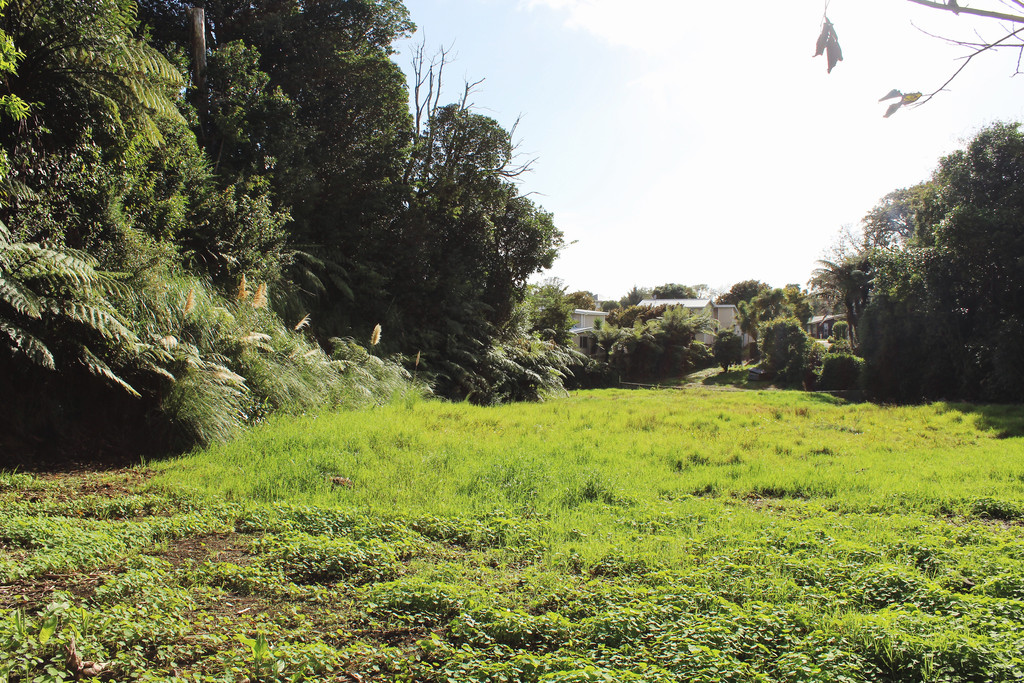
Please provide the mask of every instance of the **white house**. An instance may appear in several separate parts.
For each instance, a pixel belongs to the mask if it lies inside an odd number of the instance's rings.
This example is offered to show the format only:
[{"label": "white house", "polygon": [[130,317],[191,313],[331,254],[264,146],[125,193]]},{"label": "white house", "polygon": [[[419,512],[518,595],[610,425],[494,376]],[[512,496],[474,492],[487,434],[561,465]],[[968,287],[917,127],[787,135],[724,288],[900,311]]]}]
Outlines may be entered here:
[{"label": "white house", "polygon": [[570,331],[576,338],[579,349],[588,355],[593,355],[596,350],[595,341],[591,333],[595,327],[595,323],[600,320],[602,324],[610,313],[602,311],[597,311],[582,309],[575,309],[572,314],[574,325]]},{"label": "white house", "polygon": [[734,305],[728,304],[716,304],[712,299],[644,299],[638,305],[652,308],[661,306],[676,307],[682,307],[694,314],[706,314],[716,322],[717,331],[715,332],[698,334],[696,340],[708,345],[714,344],[716,332],[726,329],[731,329],[742,337],[744,348],[754,340],[751,336],[742,333],[740,329],[738,308]]}]

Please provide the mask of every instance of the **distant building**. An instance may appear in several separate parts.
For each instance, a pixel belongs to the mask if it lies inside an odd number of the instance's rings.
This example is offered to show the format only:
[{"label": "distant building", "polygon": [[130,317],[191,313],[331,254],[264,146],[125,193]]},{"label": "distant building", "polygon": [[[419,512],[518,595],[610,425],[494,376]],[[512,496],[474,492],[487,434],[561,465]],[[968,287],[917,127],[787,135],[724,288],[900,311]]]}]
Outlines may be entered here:
[{"label": "distant building", "polygon": [[807,331],[809,336],[816,339],[827,339],[831,337],[833,325],[837,322],[846,320],[845,314],[833,315],[829,315],[813,316],[807,324]]},{"label": "distant building", "polygon": [[572,314],[574,325],[569,332],[576,337],[578,348],[588,356],[592,356],[598,351],[593,333],[598,321],[603,323],[610,313],[603,311],[597,311],[582,309],[575,309]]},{"label": "distant building", "polygon": [[[661,306],[674,307],[682,307],[696,315],[705,314],[717,323],[718,331],[730,329],[742,337],[744,348],[754,340],[750,335],[743,334],[740,329],[738,308],[731,304],[716,304],[712,299],[644,299],[638,305],[652,308]],[[715,332],[698,334],[696,340],[708,345],[714,344]]]}]

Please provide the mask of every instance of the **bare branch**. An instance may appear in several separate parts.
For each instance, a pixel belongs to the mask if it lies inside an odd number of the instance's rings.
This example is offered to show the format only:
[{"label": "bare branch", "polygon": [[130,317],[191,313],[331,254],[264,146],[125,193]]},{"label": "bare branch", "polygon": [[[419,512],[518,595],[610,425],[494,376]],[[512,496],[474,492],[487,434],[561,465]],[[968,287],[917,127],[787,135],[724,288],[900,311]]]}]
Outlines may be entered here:
[{"label": "bare branch", "polygon": [[415,134],[417,138],[421,137],[425,126],[438,108],[442,90],[444,69],[448,63],[452,47],[439,47],[434,55],[430,57],[429,64],[426,55],[425,39],[416,47],[413,57],[411,66],[413,73],[413,106],[415,121]]},{"label": "bare branch", "polygon": [[459,104],[460,111],[468,111],[473,109],[474,105],[468,101],[470,96],[477,91],[477,87],[487,79],[483,79],[483,78],[471,83],[467,81],[464,85],[464,92]]},{"label": "bare branch", "polygon": [[936,2],[932,0],[907,0],[910,2],[935,9],[943,10],[957,14],[967,14],[997,19],[1014,23],[1024,23],[1024,16],[991,11],[960,6],[954,4],[950,5],[945,2]]},{"label": "bare branch", "polygon": [[[515,120],[508,133],[509,138],[512,143],[512,149],[513,153],[510,160],[515,160],[524,156],[519,150],[522,141],[515,141],[514,138],[522,118],[521,113]],[[510,178],[516,178],[531,171],[537,160],[536,156],[528,159],[523,163],[518,165],[507,171],[504,175]]]},{"label": "bare branch", "polygon": [[[1005,42],[1010,39],[1015,37],[1024,32],[1024,26],[999,40],[978,48],[971,54],[964,58],[964,62],[942,86],[933,92],[927,95],[913,106],[919,106],[927,102],[937,94],[945,89],[968,65],[972,59],[987,51],[1001,46],[1006,47]],[[1019,60],[1018,62],[1018,73],[1019,71]],[[918,0],[910,0],[915,2]]]}]

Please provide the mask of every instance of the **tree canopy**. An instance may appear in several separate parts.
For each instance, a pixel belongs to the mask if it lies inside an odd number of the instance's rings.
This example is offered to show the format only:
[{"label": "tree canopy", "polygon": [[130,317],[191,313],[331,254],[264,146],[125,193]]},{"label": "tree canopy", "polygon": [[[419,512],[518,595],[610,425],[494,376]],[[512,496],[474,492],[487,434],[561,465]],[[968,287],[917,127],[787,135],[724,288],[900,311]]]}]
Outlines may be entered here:
[{"label": "tree canopy", "polygon": [[[41,433],[75,418],[113,434],[118,423],[143,425],[181,447],[221,437],[275,409],[304,409],[319,402],[358,401],[401,380],[404,365],[442,395],[488,402],[538,396],[569,378],[578,356],[534,343],[524,311],[528,278],[550,266],[564,243],[553,216],[520,191],[516,179],[527,167],[517,161],[511,132],[469,105],[470,86],[454,103],[416,90],[412,109],[405,75],[392,60],[393,44],[415,30],[407,10],[400,0],[209,0],[203,4],[201,31],[194,31],[192,4],[175,0],[17,1],[0,5],[0,180],[5,188],[0,213],[6,227],[0,240],[0,361],[5,395],[64,395],[3,416],[5,434]],[[117,410],[96,420],[97,392],[122,391]]]},{"label": "tree canopy", "polygon": [[848,263],[872,277],[850,288],[862,312],[855,338],[866,361],[867,385],[872,394],[888,400],[919,400],[923,398],[957,398],[995,400],[1023,400],[1024,367],[1021,363],[1024,311],[1024,279],[1020,275],[1024,257],[1024,194],[1020,188],[1024,167],[1024,138],[1017,124],[996,124],[980,132],[966,147],[943,158],[929,182],[900,195],[909,198],[901,211],[915,228],[909,237],[866,250]]}]

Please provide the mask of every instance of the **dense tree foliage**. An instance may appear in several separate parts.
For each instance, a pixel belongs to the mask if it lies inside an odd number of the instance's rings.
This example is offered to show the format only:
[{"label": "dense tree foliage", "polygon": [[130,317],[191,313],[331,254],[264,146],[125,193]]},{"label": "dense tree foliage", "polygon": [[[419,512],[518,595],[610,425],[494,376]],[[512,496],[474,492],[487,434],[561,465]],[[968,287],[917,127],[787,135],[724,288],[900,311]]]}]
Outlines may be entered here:
[{"label": "dense tree foliage", "polygon": [[794,317],[777,317],[761,324],[758,336],[760,340],[764,366],[773,377],[783,384],[798,385],[808,385],[806,374],[809,369],[810,351],[813,342],[804,330],[802,321]]},{"label": "dense tree foliage", "polygon": [[865,360],[864,377],[866,388],[878,399],[912,401],[930,398],[949,398],[1024,401],[1024,326],[1024,192],[1024,139],[1017,124],[997,124],[980,132],[965,149],[944,157],[929,182],[890,194],[865,219],[865,244],[841,263],[831,264],[815,273],[820,285],[827,283],[850,314],[851,334]]},{"label": "dense tree foliage", "polygon": [[541,284],[530,286],[527,303],[530,331],[542,339],[564,345],[570,342],[570,330],[573,326],[572,313],[575,307],[566,292],[567,288],[563,281],[557,278],[549,278]]},{"label": "dense tree foliage", "polygon": [[722,330],[717,333],[712,350],[713,355],[716,363],[722,367],[723,372],[728,372],[730,366],[742,363],[743,353],[742,336],[731,330]]},{"label": "dense tree foliage", "polygon": [[574,309],[595,310],[597,306],[596,296],[591,292],[587,291],[576,291],[567,295],[567,299]]},{"label": "dense tree foliage", "polygon": [[[550,265],[564,242],[550,215],[518,191],[511,133],[461,100],[411,113],[405,76],[391,59],[393,42],[410,35],[414,25],[400,0],[209,0],[205,4],[205,63],[195,59],[189,4],[176,0],[14,1],[0,6],[0,176],[4,190],[0,206],[0,358],[4,397],[50,396],[4,414],[4,431],[28,443],[40,433],[77,422],[98,432],[124,434],[125,448],[159,450],[219,439],[275,410],[300,410],[385,396],[407,381],[401,362],[444,395],[487,402],[533,398],[558,387],[582,361],[569,349],[554,349],[533,339],[524,306],[528,277]],[[374,329],[385,330],[371,355],[362,350]]]},{"label": "dense tree foliage", "polygon": [[815,269],[809,283],[814,293],[834,310],[841,309],[845,313],[851,339],[856,344],[858,325],[869,299],[872,278],[870,253],[867,249],[848,255],[835,262],[826,260],[819,261],[819,267]]},{"label": "dense tree foliage", "polygon": [[788,285],[784,288],[766,289],[757,288],[760,292],[748,300],[740,300],[738,306],[741,331],[759,340],[761,325],[779,318],[791,317],[803,324],[811,317],[811,306],[808,294],[797,285]]},{"label": "dense tree foliage", "polygon": [[767,284],[757,280],[746,280],[735,284],[731,287],[729,291],[721,295],[716,299],[716,303],[722,305],[739,305],[740,302],[749,301],[759,295],[773,289]]},{"label": "dense tree foliage", "polygon": [[[661,316],[645,320],[637,318],[631,326],[618,328],[609,326],[606,333],[614,338],[609,349],[609,363],[621,379],[633,381],[651,381],[680,376],[695,369],[707,367],[714,363],[710,350],[697,339],[698,334],[712,332],[714,323],[705,314],[695,314],[680,306],[647,310],[661,310]],[[600,336],[599,342],[603,347],[609,342]]]},{"label": "dense tree foliage", "polygon": [[698,298],[698,290],[694,287],[673,283],[668,283],[654,288],[651,295],[656,299],[694,299]]},{"label": "dense tree foliage", "polygon": [[652,291],[647,288],[642,288],[634,285],[627,294],[622,297],[619,301],[619,306],[622,308],[627,308],[631,306],[635,306],[645,299],[650,297],[652,295]]}]

